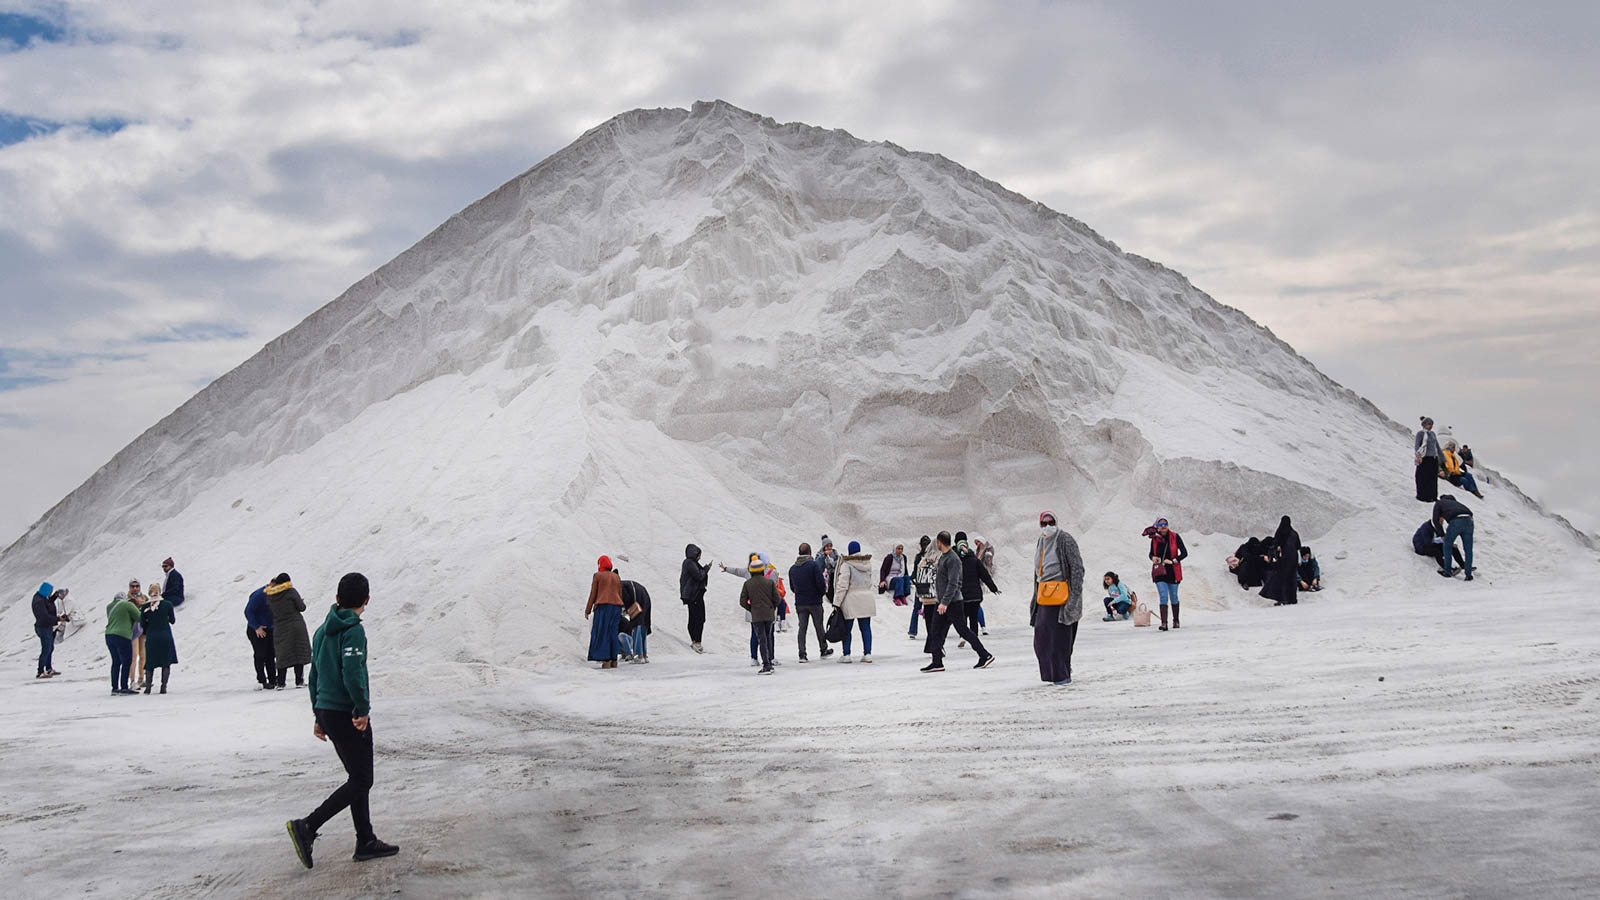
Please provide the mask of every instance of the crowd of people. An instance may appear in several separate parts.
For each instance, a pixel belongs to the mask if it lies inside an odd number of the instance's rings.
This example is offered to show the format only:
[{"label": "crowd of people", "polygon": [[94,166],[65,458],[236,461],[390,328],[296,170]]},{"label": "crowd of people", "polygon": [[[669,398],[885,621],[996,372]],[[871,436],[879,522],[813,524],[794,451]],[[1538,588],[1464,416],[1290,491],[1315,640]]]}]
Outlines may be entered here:
[{"label": "crowd of people", "polygon": [[1419,555],[1438,560],[1438,574],[1451,579],[1459,570],[1469,582],[1474,580],[1473,553],[1475,522],[1472,510],[1452,494],[1439,494],[1438,483],[1443,481],[1460,488],[1480,499],[1484,498],[1473,472],[1475,460],[1470,447],[1448,438],[1442,445],[1434,431],[1434,419],[1424,416],[1414,440],[1414,455],[1416,466],[1416,500],[1432,504],[1429,520],[1413,534],[1413,549]]},{"label": "crowd of people", "polygon": [[[125,590],[116,592],[105,608],[104,640],[110,659],[111,696],[150,694],[155,684],[155,672],[160,671],[160,695],[168,692],[171,669],[178,661],[172,627],[177,621],[176,611],[185,601],[183,579],[170,556],[161,563],[162,575],[144,588],[138,579],[130,579]],[[36,678],[47,679],[61,675],[53,666],[54,646],[64,635],[66,626],[85,614],[62,610],[70,591],[44,582],[32,598],[32,609],[40,651]]]}]

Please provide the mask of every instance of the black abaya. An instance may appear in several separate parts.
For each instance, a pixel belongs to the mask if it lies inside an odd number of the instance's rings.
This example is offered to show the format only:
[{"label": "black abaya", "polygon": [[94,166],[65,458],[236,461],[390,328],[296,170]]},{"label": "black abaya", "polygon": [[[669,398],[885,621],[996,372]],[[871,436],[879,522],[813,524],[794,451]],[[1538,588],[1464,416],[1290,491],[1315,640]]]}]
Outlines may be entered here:
[{"label": "black abaya", "polygon": [[1274,537],[1275,548],[1273,558],[1261,596],[1286,605],[1296,604],[1298,588],[1297,569],[1300,544],[1300,538],[1292,527],[1289,516],[1284,516]]},{"label": "black abaya", "polygon": [[1417,500],[1431,503],[1436,501],[1438,496],[1439,466],[1439,460],[1435,457],[1424,457],[1417,466],[1416,473],[1416,494]]}]

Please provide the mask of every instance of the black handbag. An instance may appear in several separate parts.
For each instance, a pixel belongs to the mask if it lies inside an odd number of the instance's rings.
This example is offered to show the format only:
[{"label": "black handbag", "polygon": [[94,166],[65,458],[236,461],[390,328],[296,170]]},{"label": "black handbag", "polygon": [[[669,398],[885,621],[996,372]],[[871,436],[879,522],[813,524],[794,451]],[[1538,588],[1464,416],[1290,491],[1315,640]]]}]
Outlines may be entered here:
[{"label": "black handbag", "polygon": [[836,607],[830,615],[825,632],[825,640],[830,643],[843,643],[850,630],[850,623]]}]

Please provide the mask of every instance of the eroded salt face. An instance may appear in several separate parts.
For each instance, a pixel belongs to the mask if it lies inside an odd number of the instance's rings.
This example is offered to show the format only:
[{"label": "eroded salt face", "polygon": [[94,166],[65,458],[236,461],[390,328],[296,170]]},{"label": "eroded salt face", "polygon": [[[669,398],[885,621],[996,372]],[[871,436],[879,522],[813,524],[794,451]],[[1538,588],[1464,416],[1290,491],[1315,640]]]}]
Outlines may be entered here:
[{"label": "eroded salt face", "polygon": [[[1091,553],[1140,557],[1137,532],[1159,512],[1185,533],[1265,534],[1288,512],[1308,541],[1358,528],[1403,530],[1426,513],[1406,506],[1408,434],[1236,310],[1218,304],[1176,273],[1122,251],[1087,228],[941,158],[803,125],[781,125],[721,103],[635,112],[616,117],[457,215],[149,429],[0,557],[0,582],[113,583],[142,561],[183,551],[196,596],[297,566],[329,582],[356,568],[417,597],[393,621],[418,633],[446,620],[463,635],[416,647],[439,658],[466,657],[485,620],[532,629],[566,618],[598,552],[628,553],[668,599],[684,543],[703,543],[710,559],[786,549],[825,532],[858,536],[870,550],[945,528],[984,531],[1021,572],[1040,508],[1052,507]],[[1515,508],[1531,540],[1573,538],[1529,503]]]}]

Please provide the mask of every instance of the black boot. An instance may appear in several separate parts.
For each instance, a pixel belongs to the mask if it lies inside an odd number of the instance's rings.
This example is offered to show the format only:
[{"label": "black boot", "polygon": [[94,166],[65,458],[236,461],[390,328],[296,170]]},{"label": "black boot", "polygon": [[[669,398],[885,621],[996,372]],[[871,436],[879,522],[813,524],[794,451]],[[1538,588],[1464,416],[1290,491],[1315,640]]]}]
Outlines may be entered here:
[{"label": "black boot", "polygon": [[1180,627],[1179,622],[1179,617],[1180,605],[1176,603],[1171,604],[1172,620],[1172,628],[1176,629]]},{"label": "black boot", "polygon": [[1168,631],[1168,606],[1163,603],[1160,607],[1160,617],[1161,623],[1158,630],[1163,632]]}]

